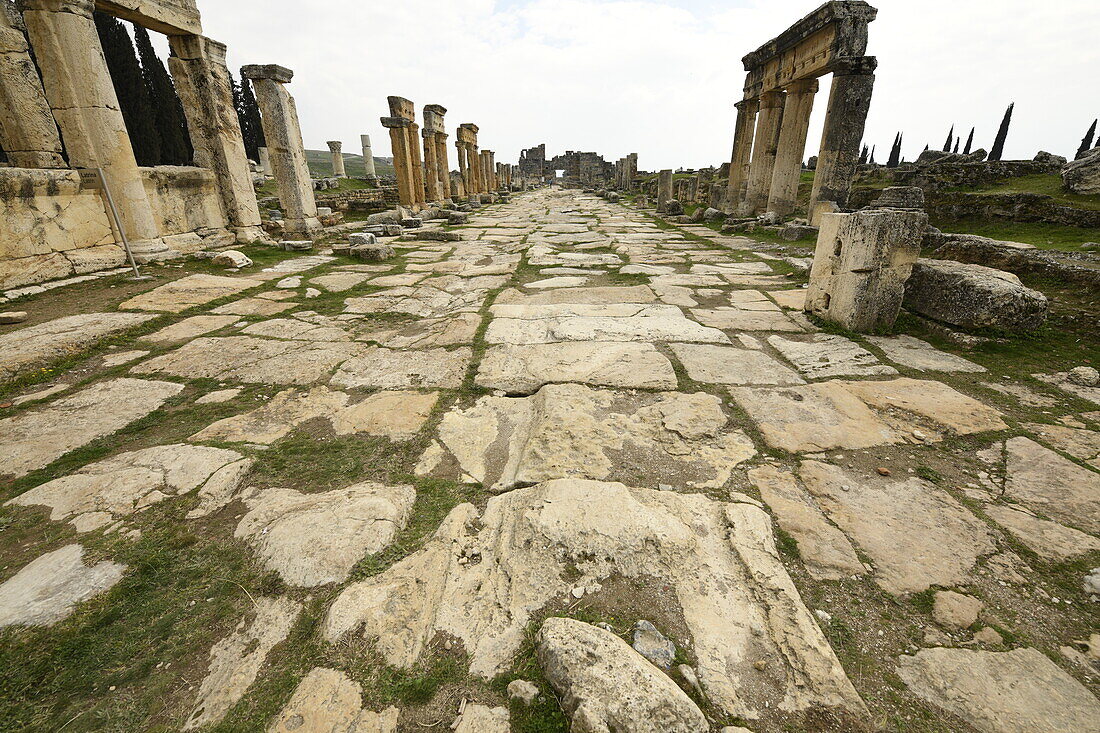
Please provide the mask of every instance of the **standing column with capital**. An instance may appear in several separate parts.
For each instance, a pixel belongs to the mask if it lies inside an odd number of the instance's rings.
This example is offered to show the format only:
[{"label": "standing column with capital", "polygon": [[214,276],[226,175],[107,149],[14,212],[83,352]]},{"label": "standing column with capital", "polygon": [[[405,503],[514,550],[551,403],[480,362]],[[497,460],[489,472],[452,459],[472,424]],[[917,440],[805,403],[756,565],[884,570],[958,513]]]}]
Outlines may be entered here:
[{"label": "standing column with capital", "polygon": [[365,174],[366,178],[370,180],[377,180],[375,164],[369,135],[363,134],[361,137],[361,144],[364,163],[366,173]]},{"label": "standing column with capital", "polygon": [[61,133],[71,167],[80,168],[101,168],[115,203],[133,254],[140,263],[177,255],[163,241],[135,156],[93,19],[94,0],[26,0],[23,4],[26,29],[34,55],[38,59],[45,95]]},{"label": "standing column with capital", "polygon": [[795,81],[787,87],[781,129],[769,195],[767,210],[784,217],[792,213],[795,209],[813,102],[819,86],[816,79]]},{"label": "standing column with capital", "polygon": [[284,218],[284,231],[287,236],[302,236],[314,239],[323,229],[317,217],[317,208],[295,103],[285,86],[294,78],[292,70],[276,65],[250,65],[242,68],[242,75],[251,80],[261,114],[261,121]]},{"label": "standing column with capital", "polygon": [[[448,197],[449,184],[446,157],[444,123],[445,108],[436,104],[424,106],[423,113],[424,122],[423,137],[425,182],[426,201],[438,202]],[[440,145],[440,135],[445,144]],[[443,156],[442,162],[440,158],[441,151]]]},{"label": "standing column with capital", "polygon": [[751,215],[763,212],[767,207],[782,121],[784,100],[782,91],[770,91],[762,94],[760,98],[760,109],[755,130],[753,154],[750,165],[745,196],[739,209],[740,214]]},{"label": "standing column with capital", "polygon": [[404,206],[413,207],[415,200],[412,189],[413,183],[413,177],[410,165],[410,152],[408,148],[408,137],[406,133],[406,127],[410,124],[408,120],[398,117],[384,117],[380,119],[382,125],[389,130],[395,175],[398,191],[399,203]]},{"label": "standing column with capital", "polygon": [[857,57],[837,60],[832,69],[834,74],[823,135],[808,213],[813,219],[819,202],[832,202],[842,209],[847,205],[858,161],[874,84],[877,61],[876,57]]},{"label": "standing column with capital", "polygon": [[424,176],[420,151],[419,125],[415,123],[415,105],[409,100],[396,96],[389,96],[388,101],[391,117],[380,118],[382,125],[390,130],[391,145],[393,149],[394,165],[398,184],[399,200],[402,205],[417,211],[425,201],[424,186]]},{"label": "standing column with capital", "polygon": [[328,141],[327,145],[330,151],[333,176],[337,178],[346,178],[345,164],[342,152],[342,141]]},{"label": "standing column with capital", "polygon": [[735,105],[738,110],[727,192],[727,211],[731,213],[737,211],[744,200],[750,169],[754,135],[759,105],[759,99],[745,99]]}]

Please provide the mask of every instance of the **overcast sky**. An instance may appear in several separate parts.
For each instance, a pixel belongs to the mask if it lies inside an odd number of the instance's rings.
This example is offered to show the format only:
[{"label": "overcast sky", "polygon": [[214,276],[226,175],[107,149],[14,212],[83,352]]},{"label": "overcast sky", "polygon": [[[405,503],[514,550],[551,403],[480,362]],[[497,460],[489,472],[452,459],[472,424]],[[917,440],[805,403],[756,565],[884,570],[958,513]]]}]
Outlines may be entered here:
[{"label": "overcast sky", "polygon": [[[745,79],[740,58],[821,4],[810,0],[332,0],[316,4],[290,0],[199,0],[206,35],[229,44],[229,62],[235,73],[243,63],[279,63],[296,71],[292,85],[307,148],[324,149],[325,140],[343,139],[345,152],[358,152],[360,133],[371,134],[376,155],[389,156],[389,139],[378,118],[387,114],[387,95],[405,96],[421,106],[435,102],[448,108],[447,133],[464,121],[478,124],[481,148],[495,150],[497,162],[516,162],[520,149],[546,142],[548,156],[570,150],[597,151],[610,161],[637,151],[642,170],[718,165],[729,160],[737,102]],[[1092,120],[1100,115],[1100,1],[1091,0],[878,0],[879,18],[870,26],[870,54],[878,56],[879,67],[866,140],[877,145],[882,163],[897,130],[905,130],[904,154],[911,160],[928,144],[941,148],[952,123],[964,137],[976,125],[976,145],[988,149],[1008,102],[1017,102],[1005,158],[1031,158],[1040,149],[1071,157]],[[816,100],[807,156],[817,151],[828,92],[827,77]]]}]

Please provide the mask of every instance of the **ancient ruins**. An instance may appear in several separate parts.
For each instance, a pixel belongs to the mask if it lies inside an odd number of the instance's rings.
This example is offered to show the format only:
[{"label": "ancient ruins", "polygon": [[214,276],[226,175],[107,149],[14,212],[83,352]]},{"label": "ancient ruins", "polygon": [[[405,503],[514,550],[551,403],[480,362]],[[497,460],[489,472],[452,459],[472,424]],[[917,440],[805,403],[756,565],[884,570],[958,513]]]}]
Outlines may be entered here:
[{"label": "ancient ruins", "polygon": [[[1032,161],[1005,160],[958,144],[880,165],[864,138],[877,61],[866,55],[875,8],[859,0],[829,1],[747,56],[732,151],[714,150],[713,166],[669,168],[646,152],[513,149],[491,113],[457,124],[444,105],[379,94],[355,152],[328,129],[302,130],[294,71],[276,63],[247,63],[236,93],[224,45],[205,36],[195,0],[7,0],[0,2],[0,724],[3,730],[648,733],[1100,731],[1100,254],[1100,155],[1091,130],[1074,161],[1041,151]],[[114,18],[169,37],[167,66],[193,151],[189,165],[147,165],[112,72]],[[815,94],[824,76],[833,76],[820,150],[806,149]],[[1021,242],[978,235],[1019,231]]]}]

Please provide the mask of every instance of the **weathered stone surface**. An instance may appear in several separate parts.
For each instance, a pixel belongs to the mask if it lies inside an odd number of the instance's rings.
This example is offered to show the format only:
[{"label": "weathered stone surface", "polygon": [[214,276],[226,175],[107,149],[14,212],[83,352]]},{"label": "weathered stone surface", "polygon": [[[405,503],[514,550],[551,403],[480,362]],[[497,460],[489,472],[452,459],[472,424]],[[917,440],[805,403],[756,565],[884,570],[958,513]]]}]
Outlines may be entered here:
[{"label": "weathered stone surface", "polygon": [[913,656],[904,656],[899,659],[898,673],[910,690],[923,699],[961,718],[979,730],[988,733],[1033,733],[1037,731],[1093,731],[1100,716],[1100,702],[1082,685],[1035,649],[1023,648],[1003,653],[942,648],[922,650]]},{"label": "weathered stone surface", "polygon": [[143,341],[158,343],[167,343],[187,340],[231,325],[240,319],[231,315],[199,315],[190,317],[147,335],[141,337]]},{"label": "weathered stone surface", "polygon": [[225,250],[218,253],[211,259],[211,263],[215,265],[230,268],[244,268],[252,265],[253,261],[243,253],[237,250]]},{"label": "weathered stone surface", "polygon": [[340,671],[318,667],[313,669],[302,679],[291,698],[268,729],[268,733],[396,733],[399,711],[396,707],[390,707],[380,713],[362,709],[362,687]]},{"label": "weathered stone surface", "polygon": [[1046,443],[1067,454],[1100,469],[1100,432],[1090,430],[1059,425],[1032,423],[1027,423],[1022,426]]},{"label": "weathered stone surface", "polygon": [[662,634],[650,621],[642,619],[636,622],[633,629],[633,637],[632,648],[651,663],[666,670],[671,668],[676,655],[676,646],[674,642]]},{"label": "weathered stone surface", "polygon": [[[671,393],[635,394],[590,389],[581,384],[546,385],[529,398],[483,397],[470,407],[447,412],[439,428],[439,440],[464,474],[498,492],[562,476],[603,480],[644,478],[650,482],[692,487],[720,487],[726,483],[733,468],[756,453],[751,442],[740,430],[730,430],[719,399],[703,393],[689,394]],[[642,477],[636,469],[644,467]]]},{"label": "weathered stone surface", "polygon": [[1035,511],[1057,520],[1063,524],[1100,535],[1100,474],[1081,467],[1027,438],[1017,437],[1006,441],[1006,474],[1005,495]]},{"label": "weathered stone surface", "polygon": [[0,628],[14,625],[31,626],[51,626],[72,614],[78,604],[108,590],[119,581],[126,570],[126,566],[104,560],[92,566],[86,566],[83,561],[84,548],[78,544],[72,544],[40,556],[0,585]]},{"label": "weathered stone surface", "polygon": [[568,341],[672,341],[714,343],[729,343],[728,337],[715,328],[707,328],[687,319],[678,307],[666,305],[642,305],[614,304],[602,306],[594,305],[563,305],[530,306],[494,305],[494,317],[485,335],[487,343],[521,345],[550,343]]},{"label": "weathered stone surface", "polygon": [[41,407],[0,420],[0,475],[20,477],[45,466],[66,453],[95,439],[112,433],[157,409],[171,397],[182,391],[183,385],[160,381],[121,378],[95,384]]},{"label": "weathered stone surface", "polygon": [[198,338],[175,350],[137,365],[133,371],[140,373],[161,373],[187,378],[205,378],[257,383],[308,385],[326,379],[333,368],[366,350],[362,345],[345,343],[282,341],[244,336]]},{"label": "weathered stone surface", "polygon": [[797,541],[799,554],[809,574],[818,579],[839,579],[864,573],[866,570],[846,536],[828,521],[809,493],[800,485],[793,473],[771,466],[766,466],[749,471],[748,476],[761,493],[763,500],[777,516],[779,526]]},{"label": "weathered stone surface", "polygon": [[346,406],[349,398],[346,394],[332,391],[322,385],[309,390],[289,389],[279,393],[261,407],[246,413],[219,420],[191,437],[192,441],[238,442],[268,445],[286,436],[300,424],[317,417],[332,417]]},{"label": "weathered stone surface", "polygon": [[289,489],[273,488],[255,490],[245,501],[249,510],[237,526],[234,536],[249,540],[267,568],[276,571],[288,585],[306,587],[343,582],[358,561],[385,548],[408,521],[416,493],[412,486],[405,485],[390,487],[370,481],[334,491],[306,494]]},{"label": "weathered stone surface", "polygon": [[760,311],[741,308],[723,308],[713,309],[692,309],[692,315],[702,324],[723,330],[758,331],[802,332],[805,330],[779,310]]},{"label": "weathered stone surface", "polygon": [[0,382],[11,379],[32,369],[75,354],[94,345],[99,340],[141,324],[156,316],[141,314],[113,313],[86,313],[56,319],[0,335]]},{"label": "weathered stone surface", "polygon": [[1081,158],[1069,163],[1062,169],[1062,178],[1066,189],[1073,193],[1083,195],[1093,195],[1100,194],[1100,147],[1097,147]]},{"label": "weathered stone surface", "polygon": [[250,623],[247,617],[242,619],[230,634],[214,644],[210,651],[210,661],[207,673],[199,687],[194,707],[182,729],[191,730],[216,723],[242,698],[256,678],[270,651],[287,637],[301,609],[300,603],[286,598],[259,598],[254,605],[255,612]]},{"label": "weathered stone surface", "polygon": [[439,392],[383,391],[371,395],[360,402],[341,411],[332,418],[333,429],[337,435],[363,434],[381,436],[394,440],[406,440],[414,436],[426,422],[439,398]]},{"label": "weathered stone surface", "polygon": [[504,290],[495,301],[495,305],[523,305],[582,304],[602,305],[620,303],[654,303],[658,300],[652,289],[644,285],[626,287],[594,287],[574,288],[531,294],[524,294],[517,290]]},{"label": "weathered stone surface", "polygon": [[[813,705],[864,708],[817,625],[801,601],[776,552],[767,513],[751,504],[719,504],[702,495],[629,488],[621,484],[576,480],[556,480],[491,498],[481,516],[469,503],[455,508],[424,548],[376,576],[349,586],[333,603],[324,622],[324,635],[332,641],[360,628],[390,664],[408,669],[420,659],[429,641],[440,631],[455,636],[469,653],[471,673],[488,678],[507,668],[523,643],[523,632],[536,610],[565,595],[577,584],[576,571],[584,584],[616,575],[628,578],[646,576],[668,585],[678,601],[697,656],[699,679],[710,700],[725,714],[755,718],[767,700],[785,710],[804,710]],[[753,662],[768,660],[763,670]]]},{"label": "weathered stone surface", "polygon": [[926,342],[906,335],[887,337],[868,336],[867,340],[882,350],[890,360],[907,367],[924,371],[933,371],[975,373],[986,372],[985,368],[961,357],[938,350]]},{"label": "weathered stone surface", "polygon": [[704,383],[736,385],[758,384],[763,385],[791,385],[805,383],[800,376],[762,351],[706,344],[684,344],[676,343],[669,345],[692,379]]},{"label": "weathered stone surface", "polygon": [[940,625],[955,631],[967,629],[977,621],[984,604],[975,598],[952,591],[937,591],[934,596],[933,617]]},{"label": "weathered stone surface", "polygon": [[1051,562],[1061,562],[1089,552],[1100,550],[1100,540],[1085,533],[1048,520],[1044,520],[1019,509],[1000,505],[990,505],[983,508],[985,513],[1040,556]]},{"label": "weathered stone surface", "polygon": [[546,678],[562,698],[563,706],[572,721],[571,729],[581,731],[635,731],[639,733],[706,733],[710,726],[697,706],[676,684],[611,632],[568,618],[547,618],[536,636],[537,656]]},{"label": "weathered stone surface", "polygon": [[344,362],[330,382],[334,385],[352,389],[374,387],[386,389],[419,388],[431,389],[442,388],[456,389],[461,386],[472,355],[470,348],[461,348],[450,350],[440,348],[414,351],[399,351],[383,348],[371,347],[363,350],[362,355]]},{"label": "weathered stone surface", "polygon": [[1025,332],[1034,330],[1046,321],[1048,304],[1046,296],[1024,286],[1016,275],[987,267],[950,261],[921,259],[913,268],[912,275],[905,287],[904,307],[914,312],[961,328],[987,328]]},{"label": "weathered stone surface", "polygon": [[68,520],[80,532],[90,531],[110,524],[172,497],[182,496],[198,489],[202,497],[232,497],[252,461],[233,451],[209,447],[176,444],[148,448],[121,454],[89,464],[75,472],[40,485],[7,502],[11,505],[31,506],[43,505],[51,508],[50,519],[56,521]]},{"label": "weathered stone surface", "polygon": [[934,585],[949,587],[967,582],[977,558],[995,550],[991,532],[985,524],[944,491],[916,477],[901,480],[857,473],[817,461],[806,461],[801,464],[800,475],[806,486],[830,518],[873,559],[876,582],[891,593],[902,594],[922,591]]},{"label": "weathered stone surface", "polygon": [[[275,298],[266,297],[261,297],[249,297],[227,303],[211,310],[211,314],[224,315],[251,316],[271,316],[293,308],[296,304],[289,302],[277,302]],[[295,294],[287,292],[288,297]]]},{"label": "weathered stone surface", "polygon": [[461,715],[452,723],[452,730],[456,733],[511,733],[510,716],[507,708],[501,707],[491,708],[487,706],[478,704],[467,704]]},{"label": "weathered stone surface", "polygon": [[343,292],[351,289],[372,277],[370,273],[344,272],[337,272],[331,274],[315,277],[310,279],[310,283],[317,285],[331,292]]},{"label": "weathered stone surface", "polygon": [[[996,409],[967,396],[940,382],[907,378],[885,381],[844,381],[839,384],[878,411],[882,417],[900,432],[910,434],[923,427],[925,436],[934,429],[962,435],[1001,430],[1008,428]],[[905,412],[922,420],[918,421],[910,417],[906,417]]]},{"label": "weathered stone surface", "polygon": [[153,311],[163,311],[177,313],[260,285],[261,281],[251,279],[202,274],[193,274],[161,286],[123,302],[118,308],[123,309]]},{"label": "weathered stone surface", "polygon": [[491,347],[482,358],[476,380],[478,385],[515,394],[529,394],[549,383],[573,382],[601,386],[652,389],[675,389],[678,383],[671,364],[652,344],[603,342],[568,342],[525,345],[507,345]]},{"label": "weathered stone surface", "polygon": [[869,376],[897,374],[897,369],[881,364],[874,355],[843,336],[828,334],[813,334],[800,341],[777,336],[768,336],[768,342],[797,367],[802,373],[811,378],[822,378],[840,376]]}]

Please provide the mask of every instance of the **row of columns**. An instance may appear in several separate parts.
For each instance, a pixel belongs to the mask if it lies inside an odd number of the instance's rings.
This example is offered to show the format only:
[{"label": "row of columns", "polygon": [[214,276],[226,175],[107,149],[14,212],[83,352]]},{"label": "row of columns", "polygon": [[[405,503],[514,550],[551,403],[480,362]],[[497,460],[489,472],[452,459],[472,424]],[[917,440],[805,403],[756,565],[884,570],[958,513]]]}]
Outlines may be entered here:
[{"label": "row of columns", "polygon": [[[805,153],[811,113],[819,85],[816,79],[798,79],[782,89],[765,91],[755,98],[745,99],[736,105],[738,111],[728,186],[732,207],[738,214],[749,216],[766,212],[787,216],[795,209],[802,162]],[[809,210],[813,218],[820,202],[832,202],[841,208],[847,204],[868,114],[876,64],[874,56],[835,60],[831,68],[834,74]]]}]

